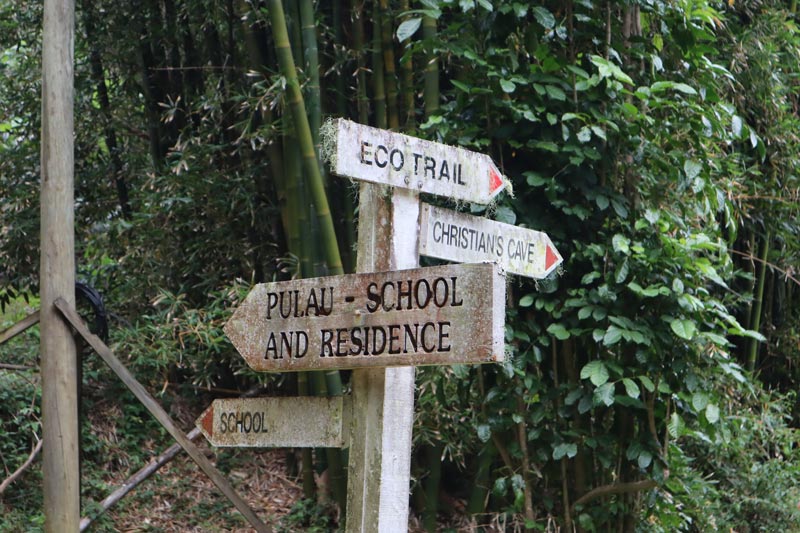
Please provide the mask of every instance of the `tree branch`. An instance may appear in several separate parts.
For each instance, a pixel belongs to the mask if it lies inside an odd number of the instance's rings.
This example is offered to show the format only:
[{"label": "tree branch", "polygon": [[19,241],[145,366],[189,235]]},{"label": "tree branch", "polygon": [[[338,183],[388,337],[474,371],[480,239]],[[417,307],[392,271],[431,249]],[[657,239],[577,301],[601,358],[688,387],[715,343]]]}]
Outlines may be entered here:
[{"label": "tree branch", "polygon": [[631,482],[615,483],[598,487],[588,492],[573,503],[572,509],[578,506],[583,505],[593,500],[598,498],[616,494],[621,494],[648,490],[658,486],[654,480],[640,480],[642,481]]},{"label": "tree branch", "polygon": [[0,495],[19,477],[23,474],[26,469],[31,465],[41,450],[43,441],[43,439],[39,439],[36,445],[25,462],[19,468],[0,484]]}]

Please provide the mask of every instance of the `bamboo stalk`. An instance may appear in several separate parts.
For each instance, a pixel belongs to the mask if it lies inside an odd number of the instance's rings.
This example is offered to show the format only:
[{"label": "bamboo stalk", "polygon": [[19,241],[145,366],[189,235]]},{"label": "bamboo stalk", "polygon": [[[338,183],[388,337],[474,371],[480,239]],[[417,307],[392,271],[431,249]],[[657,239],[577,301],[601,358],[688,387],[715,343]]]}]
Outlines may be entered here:
[{"label": "bamboo stalk", "polygon": [[383,55],[383,61],[387,109],[388,127],[393,130],[398,131],[400,126],[398,107],[398,93],[393,36],[393,25],[388,0],[379,0],[379,17],[381,29],[381,48]]},{"label": "bamboo stalk", "polygon": [[425,15],[422,20],[422,28],[425,45],[424,93],[424,107],[426,119],[436,113],[439,108],[440,91],[439,86],[439,75],[438,60],[434,44],[437,37],[436,19]]},{"label": "bamboo stalk", "polygon": [[378,0],[374,0],[373,13],[372,67],[373,99],[375,107],[375,123],[378,128],[385,129],[388,125],[385,83],[384,62],[381,47],[382,39],[381,34],[382,34],[380,10]]},{"label": "bamboo stalk", "polygon": [[[322,111],[319,66],[319,56],[313,5],[313,0],[299,0],[299,9],[304,63],[308,80],[306,87],[306,108],[312,141],[318,157],[320,151],[319,133],[321,124]],[[327,188],[327,175],[322,168],[321,173],[324,184]]]},{"label": "bamboo stalk", "polygon": [[326,194],[312,138],[304,103],[290,46],[283,7],[280,0],[269,0],[270,17],[272,24],[276,50],[281,71],[286,81],[286,88],[291,110],[298,136],[302,158],[323,237],[326,261],[331,274],[343,274],[343,269],[331,213]]},{"label": "bamboo stalk", "polygon": [[362,124],[368,124],[369,112],[369,100],[367,95],[366,76],[366,62],[364,52],[364,24],[363,20],[364,0],[350,0],[352,15],[353,41],[353,51],[356,56],[357,69],[356,76],[357,84],[356,88],[357,94],[357,104],[358,122]]},{"label": "bamboo stalk", "polygon": [[[404,47],[404,52],[400,60],[403,110],[405,114],[404,129],[408,132],[412,132],[416,127],[416,119],[413,63],[412,50],[412,41],[410,37]],[[409,0],[401,0],[401,10],[407,13],[410,9]],[[406,15],[403,20],[410,18],[410,15]]]},{"label": "bamboo stalk", "polygon": [[[770,247],[771,235],[769,230],[765,236],[762,248],[758,279],[753,312],[752,319],[749,329],[758,332],[760,328],[764,294],[765,281],[767,273],[767,261]],[[752,338],[750,341],[748,357],[748,371],[754,372],[757,364],[758,344],[759,340]]]}]

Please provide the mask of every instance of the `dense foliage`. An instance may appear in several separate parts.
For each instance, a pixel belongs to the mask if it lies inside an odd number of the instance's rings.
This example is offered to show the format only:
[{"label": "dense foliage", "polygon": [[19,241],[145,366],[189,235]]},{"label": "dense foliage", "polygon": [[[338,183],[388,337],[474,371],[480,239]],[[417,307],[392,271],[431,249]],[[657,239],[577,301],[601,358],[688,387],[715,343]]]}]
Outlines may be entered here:
[{"label": "dense foliage", "polygon": [[[459,206],[500,220],[548,232],[565,259],[561,273],[545,281],[511,279],[506,332],[507,362],[498,366],[429,368],[419,371],[413,506],[433,531],[439,502],[461,500],[477,524],[497,520],[534,530],[633,531],[780,531],[800,528],[798,372],[800,309],[798,284],[800,168],[800,43],[795,2],[668,0],[529,2],[509,0],[362,0],[319,2],[284,2],[312,134],[324,116],[342,116],[491,154],[514,188],[491,207]],[[252,282],[336,272],[331,250],[338,247],[345,270],[354,268],[354,197],[349,183],[324,175],[338,243],[332,241],[299,148],[307,142],[289,108],[292,78],[282,75],[267,1],[141,0],[126,3],[79,1],[76,52],[76,209],[79,277],[101,291],[113,316],[113,346],[155,391],[244,390],[256,383],[275,394],[340,393],[348,376],[264,376],[249,371],[221,332],[221,325]],[[0,0],[0,304],[16,303],[37,292],[40,5]],[[15,374],[0,373],[3,407],[15,421],[0,443],[3,457],[25,458],[35,413]],[[337,454],[319,453],[315,463],[337,479]],[[310,452],[304,477],[312,484]]]}]

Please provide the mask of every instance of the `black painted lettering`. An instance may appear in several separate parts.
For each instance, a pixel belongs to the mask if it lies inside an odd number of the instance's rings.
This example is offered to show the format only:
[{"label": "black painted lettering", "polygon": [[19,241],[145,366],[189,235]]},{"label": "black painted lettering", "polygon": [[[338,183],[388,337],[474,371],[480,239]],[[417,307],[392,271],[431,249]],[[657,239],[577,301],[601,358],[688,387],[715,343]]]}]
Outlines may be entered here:
[{"label": "black painted lettering", "polygon": [[[397,149],[393,149],[390,154],[389,160],[392,167],[396,172],[402,169],[404,165],[404,156],[402,152]],[[398,155],[400,157],[394,157]]]},{"label": "black painted lettering", "polygon": [[454,307],[463,305],[463,300],[458,299],[457,294],[457,276],[451,277],[452,285],[452,299],[450,305]]},{"label": "black painted lettering", "polygon": [[432,339],[432,343],[429,348],[426,342],[426,332],[429,327],[436,329],[436,324],[431,322],[427,322],[422,326],[420,334],[420,343],[424,352],[427,353],[431,353],[436,350],[436,338]]},{"label": "black painted lettering", "polygon": [[375,312],[379,307],[381,303],[381,296],[377,292],[373,292],[377,287],[377,283],[371,282],[367,288],[367,300],[366,308],[369,313]]},{"label": "black painted lettering", "polygon": [[321,329],[321,338],[320,357],[332,357],[333,355],[332,340],[333,342],[333,331],[330,329]]},{"label": "black painted lettering", "polygon": [[450,179],[450,174],[448,168],[447,161],[443,160],[440,168],[439,175],[439,180],[446,179],[449,183]]},{"label": "black painted lettering", "polygon": [[417,175],[419,172],[419,161],[423,156],[422,154],[414,153],[413,152],[414,162],[414,175]]},{"label": "black painted lettering", "polygon": [[278,294],[270,292],[267,296],[268,303],[267,310],[267,320],[271,319],[271,311],[277,306],[278,302]]},{"label": "black painted lettering", "polygon": [[277,343],[275,337],[275,333],[271,331],[268,339],[266,351],[265,355],[265,359],[269,359],[270,353],[272,352],[273,359],[282,359],[282,354],[278,354]]},{"label": "black painted lettering", "polygon": [[226,414],[222,413],[220,417],[220,427],[221,433],[226,433],[228,428],[228,427],[226,419]]},{"label": "black painted lettering", "polygon": [[393,309],[395,304],[393,303],[389,306],[387,306],[387,299],[386,294],[387,288],[393,288],[394,287],[392,282],[384,282],[381,288],[382,307],[384,311],[389,311]]},{"label": "black painted lettering", "polygon": [[403,289],[403,281],[398,281],[397,298],[397,308],[398,310],[402,309],[403,299],[404,297],[407,305],[406,307],[407,311],[412,309],[412,280],[407,280],[407,289],[405,292]]},{"label": "black painted lettering", "polygon": [[[372,351],[372,355],[380,355],[385,350],[387,342],[387,338],[386,333],[384,329],[380,327],[373,327],[372,330],[373,334]],[[378,333],[380,333],[381,340],[378,346]]]},{"label": "black painted lettering", "polygon": [[[388,163],[388,155],[389,153],[386,147],[382,145],[378,145],[375,152],[375,156],[374,160],[376,165],[380,168],[385,168]],[[386,157],[382,162],[377,158],[382,151]]]},{"label": "black painted lettering", "polygon": [[388,325],[389,333],[389,347],[388,354],[398,354],[402,351],[399,343],[400,338],[399,335],[400,325],[396,324]]},{"label": "black painted lettering", "polygon": [[372,146],[371,144],[363,140],[361,144],[360,160],[362,164],[372,165],[372,163],[367,157],[371,155],[371,151],[367,150],[367,148]]},{"label": "black painted lettering", "polygon": [[346,328],[337,328],[336,356],[340,357],[348,355],[346,347],[348,341],[347,330]]},{"label": "black painted lettering", "polygon": [[434,303],[436,307],[441,308],[445,306],[449,298],[449,284],[445,278],[439,277],[434,280],[433,287],[433,291]]},{"label": "black painted lettering", "polygon": [[436,162],[433,158],[428,156],[424,156],[424,177],[427,177],[428,172],[430,171],[430,178],[435,180],[435,170]]},{"label": "black painted lettering", "polygon": [[351,340],[350,355],[359,355],[363,348],[363,344],[361,336],[362,331],[361,328],[353,328],[351,332]]},{"label": "black painted lettering", "polygon": [[[426,308],[433,296],[431,293],[431,288],[429,282],[424,278],[417,281],[415,285],[415,296],[416,304],[419,309],[423,309]],[[420,288],[424,286],[424,300],[420,295]]]},{"label": "black painted lettering", "polygon": [[415,323],[413,326],[413,332],[410,324],[404,324],[404,332],[403,353],[409,353],[409,343],[413,349],[412,351],[415,352],[418,350],[419,324]]},{"label": "black painted lettering", "polygon": [[[451,350],[451,346],[449,342],[445,346],[445,340],[450,338],[449,332],[451,324],[448,320],[444,322],[439,322],[438,350],[440,352],[448,352]],[[447,333],[445,330],[446,327]]]}]

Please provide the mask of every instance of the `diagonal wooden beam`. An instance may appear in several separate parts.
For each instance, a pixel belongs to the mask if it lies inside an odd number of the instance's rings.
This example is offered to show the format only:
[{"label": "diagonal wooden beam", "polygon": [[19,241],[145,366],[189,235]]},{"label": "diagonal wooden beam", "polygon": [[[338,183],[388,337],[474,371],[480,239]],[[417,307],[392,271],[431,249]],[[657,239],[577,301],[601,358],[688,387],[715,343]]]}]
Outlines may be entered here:
[{"label": "diagonal wooden beam", "polygon": [[168,414],[118,359],[107,345],[98,337],[90,332],[75,309],[62,298],[58,298],[54,302],[55,307],[59,310],[64,318],[98,354],[156,419],[208,476],[259,533],[271,533],[271,528],[262,522],[255,513],[236,491],[226,478],[218,471],[197,447],[175,423]]},{"label": "diagonal wooden beam", "polygon": [[4,343],[25,331],[39,322],[40,318],[40,314],[39,310],[36,310],[15,324],[0,333],[0,344]]}]

